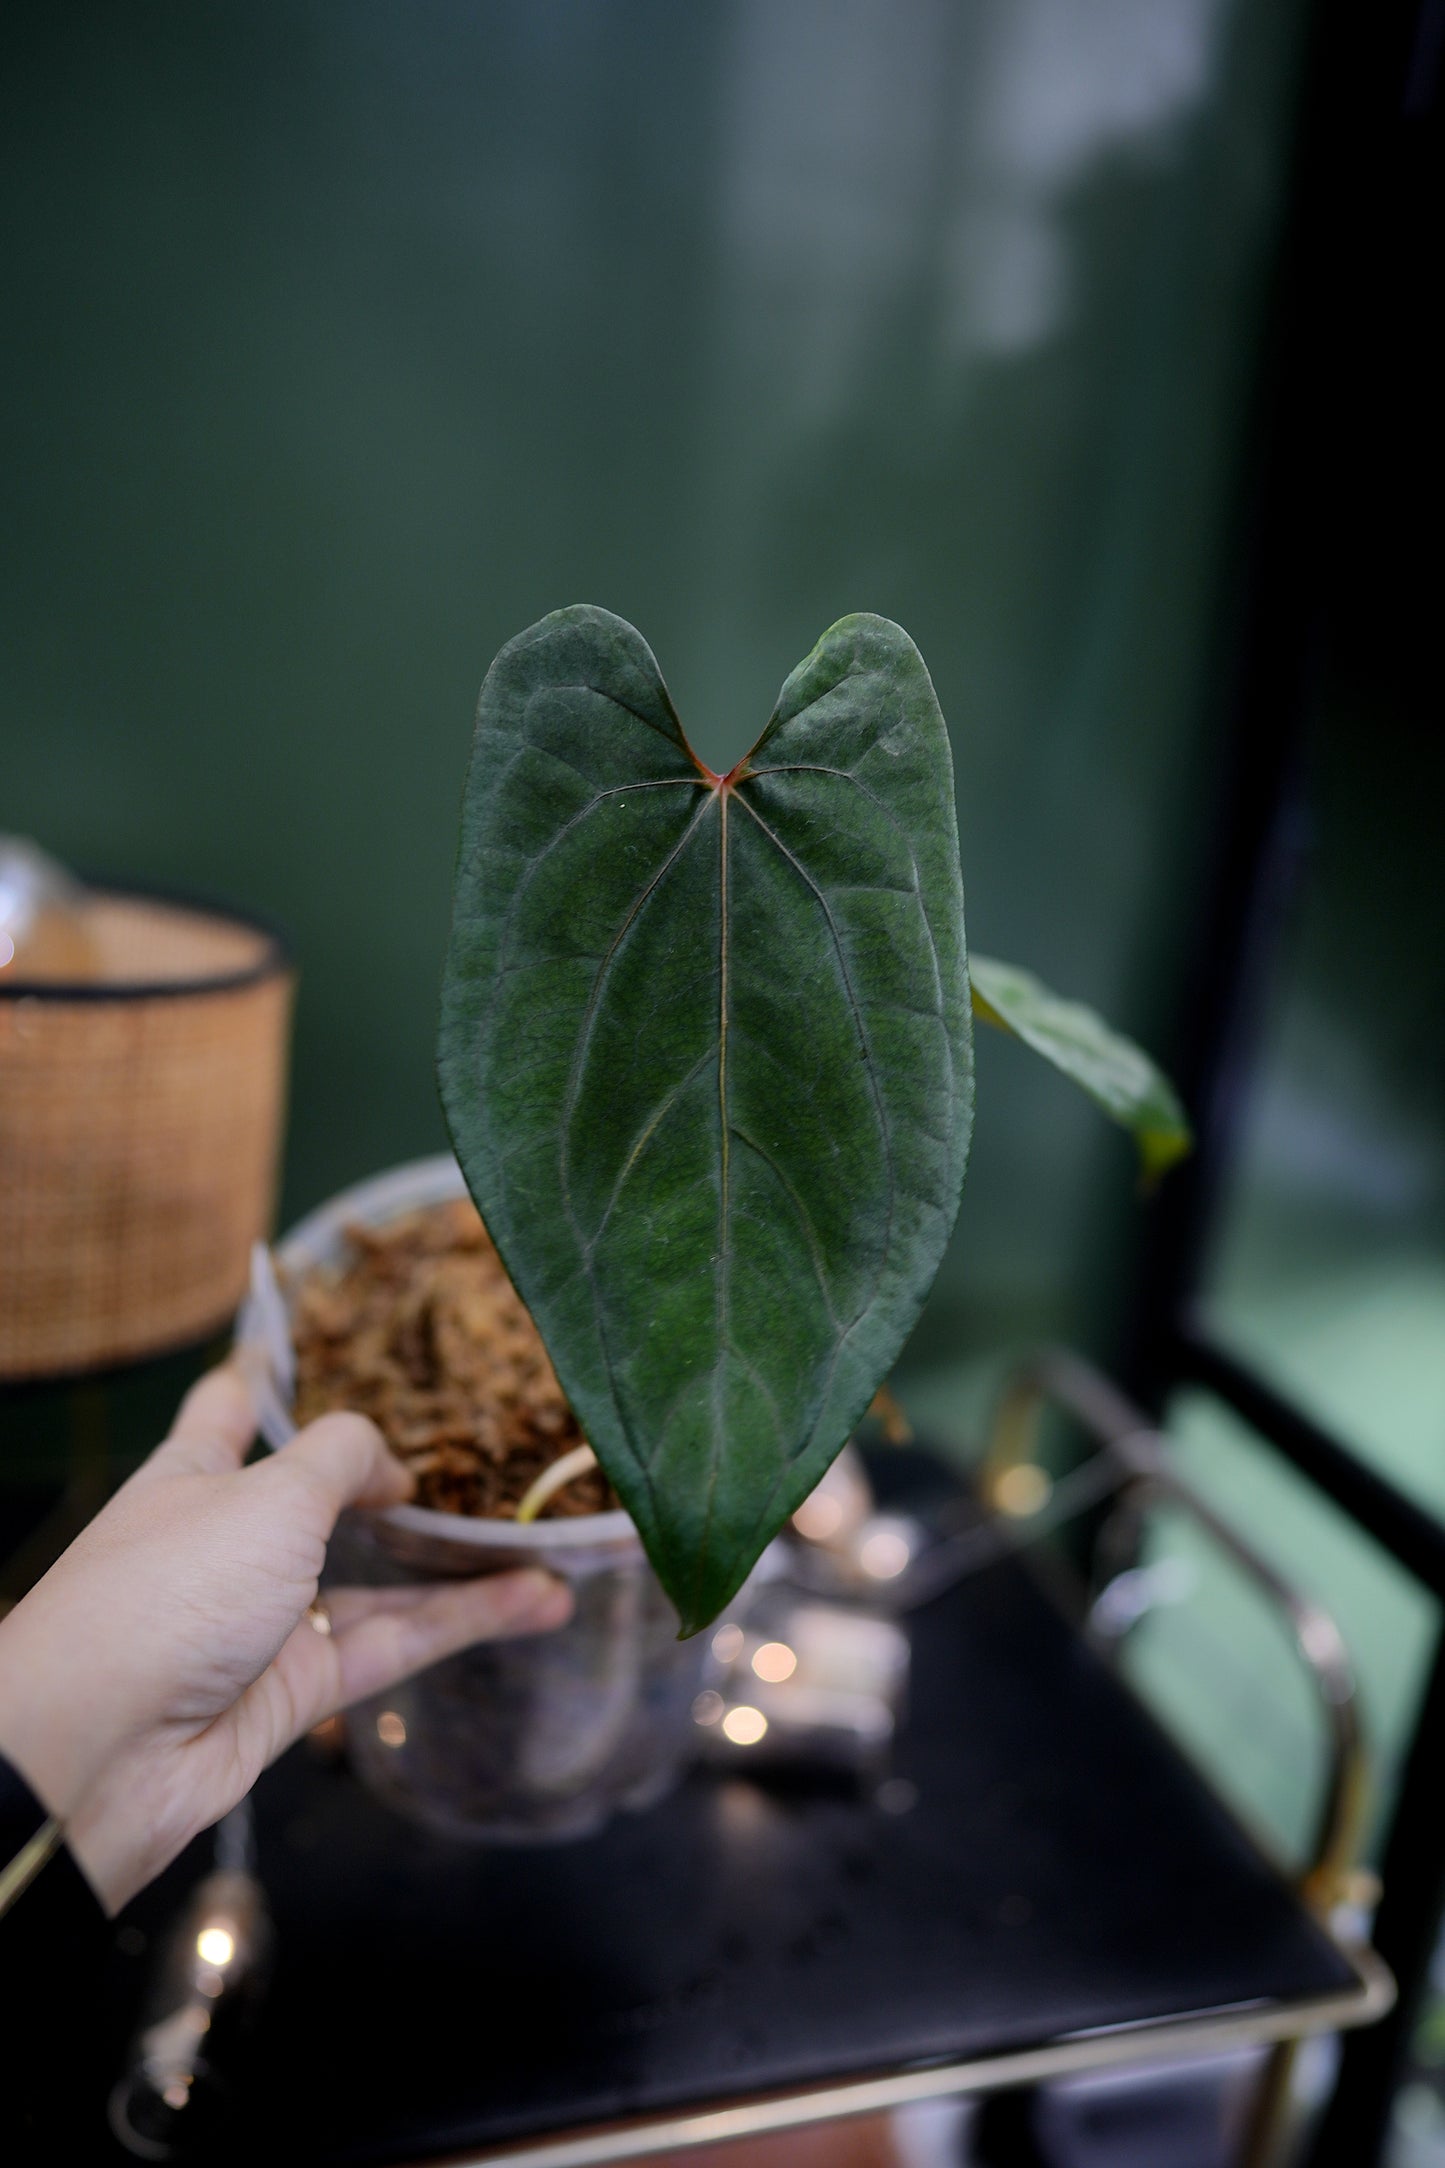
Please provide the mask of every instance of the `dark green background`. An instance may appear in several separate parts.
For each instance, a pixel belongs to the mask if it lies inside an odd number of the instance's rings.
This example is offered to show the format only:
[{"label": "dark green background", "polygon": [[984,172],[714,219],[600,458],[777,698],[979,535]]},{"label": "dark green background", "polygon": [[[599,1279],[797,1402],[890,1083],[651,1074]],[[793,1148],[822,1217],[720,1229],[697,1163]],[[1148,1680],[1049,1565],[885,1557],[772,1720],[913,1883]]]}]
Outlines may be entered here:
[{"label": "dark green background", "polygon": [[[843,611],[875,609],[905,624],[929,661],[954,734],[970,933],[1167,1049],[1214,741],[1213,641],[1256,337],[1287,167],[1300,8],[1170,0],[699,4],[120,5],[9,8],[0,176],[8,328],[0,356],[6,511],[0,538],[0,820],[80,866],[230,895],[283,921],[303,967],[283,1217],[377,1167],[442,1144],[431,1066],[454,834],[477,683],[500,642],[555,604],[600,601],[643,628],[703,749],[721,764],[749,742],[786,671]],[[954,1247],[911,1357],[918,1405],[957,1429],[979,1361],[1037,1332],[1099,1333],[1111,1261],[1139,1221],[1128,1145],[1015,1046],[983,1046],[974,1165]]]}]

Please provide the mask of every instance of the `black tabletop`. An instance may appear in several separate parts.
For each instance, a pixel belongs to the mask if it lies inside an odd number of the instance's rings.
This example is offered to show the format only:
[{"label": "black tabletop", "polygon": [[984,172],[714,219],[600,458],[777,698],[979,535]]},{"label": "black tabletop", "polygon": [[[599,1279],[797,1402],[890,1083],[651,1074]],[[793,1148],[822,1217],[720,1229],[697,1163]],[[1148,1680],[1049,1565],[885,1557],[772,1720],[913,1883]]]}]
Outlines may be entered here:
[{"label": "black tabletop", "polygon": [[[546,1849],[475,1850],[412,1829],[303,1747],[269,1774],[256,1793],[259,1864],[277,1925],[276,1966],[244,2073],[237,2126],[316,2164],[378,2164],[925,2062],[1002,2054],[1080,2031],[1347,1992],[1353,1973],[1134,1701],[1016,1561],[979,1573],[913,1616],[912,1710],[894,1764],[917,1796],[902,1814],[866,1797],[765,1786],[742,1774],[699,1770],[666,1802],[581,1843]],[[158,1924],[175,1895],[175,1875],[148,1902]]]}]

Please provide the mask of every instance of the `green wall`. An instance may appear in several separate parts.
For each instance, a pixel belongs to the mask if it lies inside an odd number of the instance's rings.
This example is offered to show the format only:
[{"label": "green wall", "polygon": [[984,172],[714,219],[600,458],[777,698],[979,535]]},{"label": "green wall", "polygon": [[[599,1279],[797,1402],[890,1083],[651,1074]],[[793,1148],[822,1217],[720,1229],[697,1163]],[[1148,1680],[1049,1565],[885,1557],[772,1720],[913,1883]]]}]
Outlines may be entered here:
[{"label": "green wall", "polygon": [[[303,965],[284,1214],[368,1171],[442,1142],[430,1066],[457,804],[477,683],[499,643],[554,604],[595,599],[641,625],[713,759],[741,751],[787,670],[836,615],[864,607],[898,617],[923,647],[955,734],[971,933],[1159,1042],[1167,1025],[1212,753],[1210,646],[1261,293],[1278,227],[1301,8],[1214,0],[1021,0],[599,4],[49,5],[7,9],[0,175],[8,329],[0,354],[6,513],[0,532],[0,820],[81,866],[231,895],[283,920]],[[1006,1342],[1099,1329],[1102,1270],[1138,1222],[1127,1146],[1013,1047],[983,1047],[976,1157],[955,1245],[910,1360],[916,1404],[948,1433],[968,1418],[968,1382]]]}]

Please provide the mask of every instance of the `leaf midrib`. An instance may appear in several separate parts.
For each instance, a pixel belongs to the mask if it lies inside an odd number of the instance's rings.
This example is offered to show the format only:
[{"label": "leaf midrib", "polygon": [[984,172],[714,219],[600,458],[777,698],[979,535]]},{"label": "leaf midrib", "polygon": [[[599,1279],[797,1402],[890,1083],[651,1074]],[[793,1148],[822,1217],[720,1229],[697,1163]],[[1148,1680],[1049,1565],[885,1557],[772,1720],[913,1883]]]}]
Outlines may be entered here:
[{"label": "leaf midrib", "polygon": [[[802,882],[824,919],[855,1030],[879,1128],[885,1163],[887,1212],[871,1286],[845,1325],[838,1320],[809,1217],[789,1185],[789,1197],[802,1221],[835,1339],[817,1398],[817,1415],[795,1460],[813,1445],[846,1344],[875,1301],[891,1248],[897,1200],[894,1142],[869,1036],[839,927],[823,890],[745,794],[747,784],[788,773],[815,773],[852,785],[886,818],[908,848],[913,896],[922,904],[921,882],[913,848],[890,809],[851,771],[818,763],[781,763],[752,771],[746,759],[724,777],[707,768],[695,756],[683,733],[682,748],[699,768],[696,777],[643,778],[595,792],[533,860],[514,895],[497,951],[500,964],[521,898],[550,853],[602,804],[635,791],[667,787],[698,788],[704,799],[657,869],[638,891],[597,969],[571,1063],[562,1112],[560,1186],[579,1260],[588,1283],[595,1323],[604,1355],[609,1399],[640,1476],[652,1492],[650,1457],[643,1454],[619,1395],[594,1264],[595,1248],[637,1161],[702,1065],[717,1053],[720,1147],[719,1226],[719,1355],[714,1367],[713,1428],[699,1563],[705,1558],[720,1465],[717,1443],[724,1433],[723,1389],[728,1358],[746,1359],[728,1338],[730,1317],[732,1128],[728,1092],[728,1058],[731,1036],[730,995],[729,800],[735,793],[759,830]],[[569,1168],[571,1129],[601,1004],[611,971],[645,910],[696,835],[704,830],[712,801],[719,814],[719,1008],[717,1041],[649,1119],[630,1152],[592,1236],[585,1239],[573,1200]],[[925,909],[923,919],[936,986],[941,990],[938,953]],[[771,1165],[771,1157],[740,1132],[740,1139]],[[787,1473],[780,1468],[772,1496]]]}]

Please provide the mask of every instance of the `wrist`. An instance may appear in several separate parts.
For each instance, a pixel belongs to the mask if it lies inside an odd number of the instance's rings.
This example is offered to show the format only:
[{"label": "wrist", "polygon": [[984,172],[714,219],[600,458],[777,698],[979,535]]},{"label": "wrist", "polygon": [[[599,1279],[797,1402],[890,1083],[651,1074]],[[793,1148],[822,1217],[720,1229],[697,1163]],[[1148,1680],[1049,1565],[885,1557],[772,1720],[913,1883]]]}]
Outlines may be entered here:
[{"label": "wrist", "polygon": [[[92,1733],[77,1695],[54,1677],[52,1667],[42,1661],[28,1612],[33,1599],[27,1597],[0,1621],[0,1749],[53,1817],[66,1823],[96,1776],[98,1764]],[[64,1722],[56,1722],[59,1710],[64,1710]]]},{"label": "wrist", "polygon": [[121,1755],[79,1803],[65,1829],[67,1848],[107,1914],[112,1917],[176,1857],[205,1823],[196,1817],[184,1776],[165,1753],[155,1749],[134,1755]]}]

